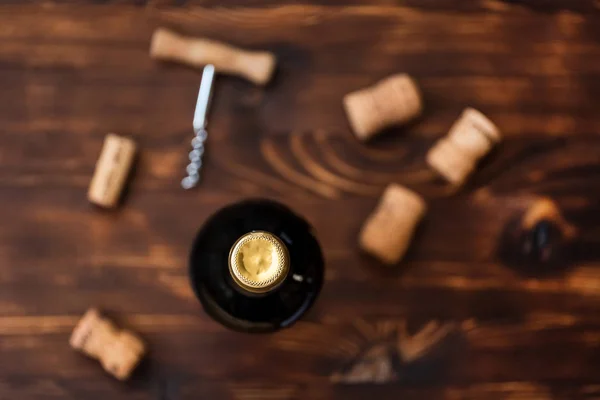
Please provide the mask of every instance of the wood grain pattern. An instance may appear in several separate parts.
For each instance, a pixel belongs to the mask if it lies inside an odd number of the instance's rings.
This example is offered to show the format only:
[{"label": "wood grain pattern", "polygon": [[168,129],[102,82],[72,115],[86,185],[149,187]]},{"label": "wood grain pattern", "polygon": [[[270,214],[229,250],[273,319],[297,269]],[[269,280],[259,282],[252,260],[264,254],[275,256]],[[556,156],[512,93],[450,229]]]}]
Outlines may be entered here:
[{"label": "wood grain pattern", "polygon": [[[46,1],[0,1],[0,222],[0,399],[326,399],[588,399],[599,398],[600,288],[600,135],[600,12],[596,0],[527,0],[513,1],[387,0],[281,1],[259,0],[112,0]],[[295,328],[267,336],[243,335],[227,331],[203,314],[186,278],[187,252],[197,229],[210,214],[231,201],[258,196],[284,201],[313,223],[324,249],[327,265],[325,287],[314,309]],[[238,78],[219,76],[212,110],[203,184],[196,191],[184,192],[179,187],[192,134],[191,121],[200,74],[193,69],[151,61],[148,55],[151,34],[158,25],[276,54],[280,63],[273,83],[260,89]],[[507,225],[541,195],[552,197],[580,234],[562,273],[546,277],[525,275],[499,258],[500,241]],[[407,128],[391,128],[368,147],[354,140],[341,105],[343,95],[400,71],[417,78],[425,99],[425,115]],[[361,225],[389,181],[403,184],[427,198],[429,209],[401,266],[390,272],[357,250],[356,241]],[[69,350],[68,338],[81,313],[92,304],[105,309],[122,326],[139,332],[150,348],[150,356],[128,385],[112,381],[95,363]],[[423,158],[432,144],[444,135],[466,105],[478,108],[499,126],[506,140],[486,158],[464,187],[456,193],[427,168]],[[85,195],[105,133],[112,131],[132,136],[140,146],[140,157],[122,209],[102,213],[88,204]],[[354,371],[370,373],[364,381],[390,381],[383,385],[331,383],[331,378]]]}]

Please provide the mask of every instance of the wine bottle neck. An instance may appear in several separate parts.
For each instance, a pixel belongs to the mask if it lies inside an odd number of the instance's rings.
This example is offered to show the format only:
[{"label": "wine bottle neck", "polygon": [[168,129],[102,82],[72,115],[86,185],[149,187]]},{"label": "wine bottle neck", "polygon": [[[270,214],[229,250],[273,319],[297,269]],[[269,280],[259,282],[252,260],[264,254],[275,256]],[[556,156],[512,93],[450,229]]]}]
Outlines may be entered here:
[{"label": "wine bottle neck", "polygon": [[263,231],[253,231],[242,236],[235,242],[230,251],[229,258],[229,269],[234,282],[241,288],[252,293],[266,293],[273,290],[283,282],[289,272],[290,266],[290,260],[288,251],[285,245],[278,237],[271,233]]}]

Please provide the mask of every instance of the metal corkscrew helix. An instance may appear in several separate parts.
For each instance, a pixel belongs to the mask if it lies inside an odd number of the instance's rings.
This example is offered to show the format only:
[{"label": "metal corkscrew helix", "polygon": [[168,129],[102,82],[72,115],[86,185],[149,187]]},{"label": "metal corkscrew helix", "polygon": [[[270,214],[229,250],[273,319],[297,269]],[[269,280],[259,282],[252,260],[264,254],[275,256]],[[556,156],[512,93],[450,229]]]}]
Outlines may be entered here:
[{"label": "metal corkscrew helix", "polygon": [[211,100],[212,86],[214,79],[215,67],[212,65],[206,65],[203,72],[193,122],[193,127],[195,135],[191,142],[192,150],[189,154],[190,163],[186,167],[187,176],[181,182],[181,186],[186,190],[194,187],[200,182],[200,171],[202,167],[202,159],[205,148],[205,144],[208,134],[206,129],[207,123],[206,119],[209,105]]}]

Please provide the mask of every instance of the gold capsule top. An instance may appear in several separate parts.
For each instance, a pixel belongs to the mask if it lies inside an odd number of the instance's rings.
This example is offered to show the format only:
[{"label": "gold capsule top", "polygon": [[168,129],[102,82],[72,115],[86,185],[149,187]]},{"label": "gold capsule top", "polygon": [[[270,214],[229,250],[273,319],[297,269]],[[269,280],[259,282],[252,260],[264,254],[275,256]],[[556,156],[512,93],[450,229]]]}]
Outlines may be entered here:
[{"label": "gold capsule top", "polygon": [[284,243],[273,234],[263,231],[253,231],[242,236],[235,242],[230,251],[229,258],[229,268],[232,278],[241,288],[254,293],[264,293],[274,289],[286,278],[290,268],[289,253]]}]

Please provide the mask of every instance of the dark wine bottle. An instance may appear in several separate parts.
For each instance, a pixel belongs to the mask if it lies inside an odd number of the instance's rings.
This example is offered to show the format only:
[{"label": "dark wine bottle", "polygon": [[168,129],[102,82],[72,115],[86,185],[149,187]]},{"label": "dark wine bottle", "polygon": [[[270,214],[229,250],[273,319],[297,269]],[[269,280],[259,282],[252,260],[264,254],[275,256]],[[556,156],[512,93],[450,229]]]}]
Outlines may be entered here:
[{"label": "dark wine bottle", "polygon": [[302,218],[280,203],[267,200],[247,200],[223,208],[210,217],[200,230],[194,242],[190,257],[190,277],[192,286],[204,309],[212,318],[231,329],[247,332],[271,332],[292,325],[312,306],[323,284],[324,264],[321,249],[310,225]]}]

